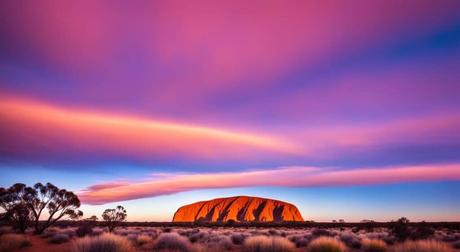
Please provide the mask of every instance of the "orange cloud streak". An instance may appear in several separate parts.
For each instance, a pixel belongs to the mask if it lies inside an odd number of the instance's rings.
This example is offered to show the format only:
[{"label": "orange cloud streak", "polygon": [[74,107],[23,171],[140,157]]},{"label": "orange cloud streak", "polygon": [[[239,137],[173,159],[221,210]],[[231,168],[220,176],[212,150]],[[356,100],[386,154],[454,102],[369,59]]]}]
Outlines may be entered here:
[{"label": "orange cloud streak", "polygon": [[174,156],[179,155],[198,158],[249,157],[255,153],[271,151],[271,152],[294,153],[296,148],[291,144],[274,137],[215,128],[124,116],[91,112],[86,112],[67,109],[24,100],[0,97],[0,119],[4,130],[8,130],[15,138],[15,142],[25,141],[23,149],[28,149],[29,136],[38,137],[52,148],[59,148],[63,146],[74,146],[79,147],[83,146],[87,150],[115,152],[133,156],[143,156],[148,157],[153,155]]},{"label": "orange cloud streak", "polygon": [[370,168],[351,170],[323,169],[312,167],[286,167],[273,170],[264,170],[228,173],[185,174],[165,176],[144,181],[119,184],[110,187],[110,183],[92,186],[83,191],[79,195],[83,202],[89,204],[101,204],[110,202],[143,198],[200,189],[266,186],[288,186],[292,187],[361,185],[403,182],[426,181],[460,180],[460,164],[450,164],[446,165],[432,165],[378,168]]}]

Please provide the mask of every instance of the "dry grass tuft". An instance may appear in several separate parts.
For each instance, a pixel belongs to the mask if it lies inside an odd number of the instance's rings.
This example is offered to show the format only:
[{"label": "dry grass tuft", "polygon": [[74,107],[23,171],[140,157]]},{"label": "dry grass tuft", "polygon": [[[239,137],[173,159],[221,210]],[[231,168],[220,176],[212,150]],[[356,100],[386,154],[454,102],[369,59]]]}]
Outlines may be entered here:
[{"label": "dry grass tuft", "polygon": [[130,241],[124,237],[113,234],[107,233],[101,234],[103,235],[92,237],[85,237],[78,240],[73,244],[73,252],[131,252],[135,251]]},{"label": "dry grass tuft", "polygon": [[64,233],[59,233],[50,237],[48,241],[51,243],[60,244],[66,242],[68,242],[70,239],[69,235],[68,235]]},{"label": "dry grass tuft", "polygon": [[446,243],[433,240],[420,240],[418,241],[407,241],[401,244],[395,245],[392,251],[397,252],[450,252],[454,250],[447,244]]},{"label": "dry grass tuft", "polygon": [[311,252],[342,252],[347,251],[346,245],[342,242],[333,238],[323,236],[313,240],[309,245],[308,247],[308,251]]},{"label": "dry grass tuft", "polygon": [[364,239],[362,243],[362,251],[365,252],[384,252],[388,251],[388,249],[386,244],[384,241],[376,239]]},{"label": "dry grass tuft", "polygon": [[143,245],[149,243],[154,240],[150,237],[150,236],[142,234],[136,237],[138,238],[136,240],[137,244],[142,246]]},{"label": "dry grass tuft", "polygon": [[30,246],[30,241],[24,235],[14,234],[5,234],[0,237],[0,252],[8,252],[15,251],[21,248],[25,247]]},{"label": "dry grass tuft", "polygon": [[231,237],[231,241],[232,239],[233,244],[238,245],[242,245],[244,242],[246,238],[246,236],[240,233],[235,233],[237,234],[232,234]]},{"label": "dry grass tuft", "polygon": [[244,243],[243,251],[248,252],[287,252],[296,251],[295,245],[292,242],[285,238],[281,237],[254,236],[246,239]]},{"label": "dry grass tuft", "polygon": [[154,245],[154,250],[157,251],[167,251],[184,252],[188,252],[192,250],[192,248],[191,244],[188,239],[176,233],[164,233],[159,236]]}]

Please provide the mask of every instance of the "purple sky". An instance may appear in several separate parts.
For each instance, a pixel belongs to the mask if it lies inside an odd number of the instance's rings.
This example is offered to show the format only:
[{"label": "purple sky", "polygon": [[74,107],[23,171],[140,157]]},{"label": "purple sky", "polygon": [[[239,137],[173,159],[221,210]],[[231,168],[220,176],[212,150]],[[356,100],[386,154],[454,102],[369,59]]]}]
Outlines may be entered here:
[{"label": "purple sky", "polygon": [[[451,197],[460,190],[460,17],[460,1],[357,1],[323,1],[138,1],[134,3],[119,1],[84,1],[76,3],[45,1],[0,2],[0,170],[0,186],[8,186],[16,182],[50,182],[79,192],[88,213],[98,213],[108,204],[122,203],[138,206],[148,200],[164,205],[168,202],[188,202],[183,195],[194,195],[193,199],[204,199],[229,192],[270,197],[273,191],[282,200],[290,200],[299,205],[304,215],[328,219],[336,215],[323,216],[311,209],[301,196],[307,192],[325,195],[321,202],[336,201],[355,188],[356,205],[344,210],[344,218],[361,218],[348,214],[361,208],[360,214],[383,219],[399,217],[383,215],[376,209],[364,209],[386,186],[390,192],[407,190],[424,195],[417,203],[401,197],[392,202],[406,207],[401,212],[416,219],[439,220],[460,220]],[[138,211],[133,219],[161,220],[170,218],[174,210],[172,204],[156,214]],[[425,212],[420,210],[420,201],[431,205],[436,199],[438,208]],[[364,194],[365,190],[375,191],[376,195]],[[429,194],[424,188],[435,186]]]}]

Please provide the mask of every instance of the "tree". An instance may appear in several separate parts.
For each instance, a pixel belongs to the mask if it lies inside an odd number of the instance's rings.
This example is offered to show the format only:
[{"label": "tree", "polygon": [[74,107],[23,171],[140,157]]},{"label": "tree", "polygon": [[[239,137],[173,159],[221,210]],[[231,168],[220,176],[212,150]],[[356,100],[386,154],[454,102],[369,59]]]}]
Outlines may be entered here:
[{"label": "tree", "polygon": [[92,215],[92,216],[85,219],[84,220],[84,221],[92,223],[96,223],[98,221],[98,217],[94,215]]},{"label": "tree", "polygon": [[[31,210],[34,217],[34,226],[36,234],[40,234],[49,227],[64,217],[68,217],[71,219],[77,219],[83,215],[82,211],[78,210],[80,206],[80,201],[77,195],[70,191],[64,189],[60,189],[49,182],[45,185],[38,183],[33,186],[36,192],[35,196],[29,203],[29,207]],[[48,212],[48,218],[44,222],[40,222],[40,218],[45,208]]]},{"label": "tree", "polygon": [[404,241],[410,236],[411,232],[409,227],[409,223],[410,221],[406,217],[402,217],[395,222],[393,220],[390,224],[390,229],[392,234],[400,241]]},{"label": "tree", "polygon": [[107,209],[103,212],[102,217],[110,231],[111,233],[118,225],[119,227],[120,223],[126,220],[127,215],[126,211],[123,206],[118,206],[114,209]]},{"label": "tree", "polygon": [[20,232],[24,233],[28,226],[32,217],[28,204],[35,195],[35,191],[31,188],[26,186],[25,184],[18,183],[8,188],[0,188],[0,207],[3,208],[4,212],[1,216],[1,220],[2,219],[13,222],[13,227],[19,229]]}]

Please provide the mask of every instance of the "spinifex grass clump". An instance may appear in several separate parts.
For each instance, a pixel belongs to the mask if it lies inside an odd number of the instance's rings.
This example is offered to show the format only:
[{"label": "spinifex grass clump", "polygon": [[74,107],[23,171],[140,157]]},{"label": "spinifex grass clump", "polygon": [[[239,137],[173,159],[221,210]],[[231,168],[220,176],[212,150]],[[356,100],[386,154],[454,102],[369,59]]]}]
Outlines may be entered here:
[{"label": "spinifex grass clump", "polygon": [[346,247],[344,243],[336,239],[328,237],[323,236],[314,240],[309,244],[308,249],[309,252],[342,252],[347,251]]},{"label": "spinifex grass clump", "polygon": [[296,251],[295,245],[292,242],[285,238],[281,237],[256,236],[255,236],[254,237],[250,237],[245,240],[244,245],[243,251],[248,252],[266,252],[264,251],[273,252],[285,252]]},{"label": "spinifex grass clump", "polygon": [[85,237],[78,240],[73,244],[72,251],[75,252],[131,252],[135,251],[130,241],[124,237],[109,233],[105,233],[99,236],[89,237]]},{"label": "spinifex grass clump", "polygon": [[26,237],[25,235],[15,234],[5,234],[0,236],[0,252],[8,252],[15,251],[21,248],[25,247],[30,246],[30,242]]}]

